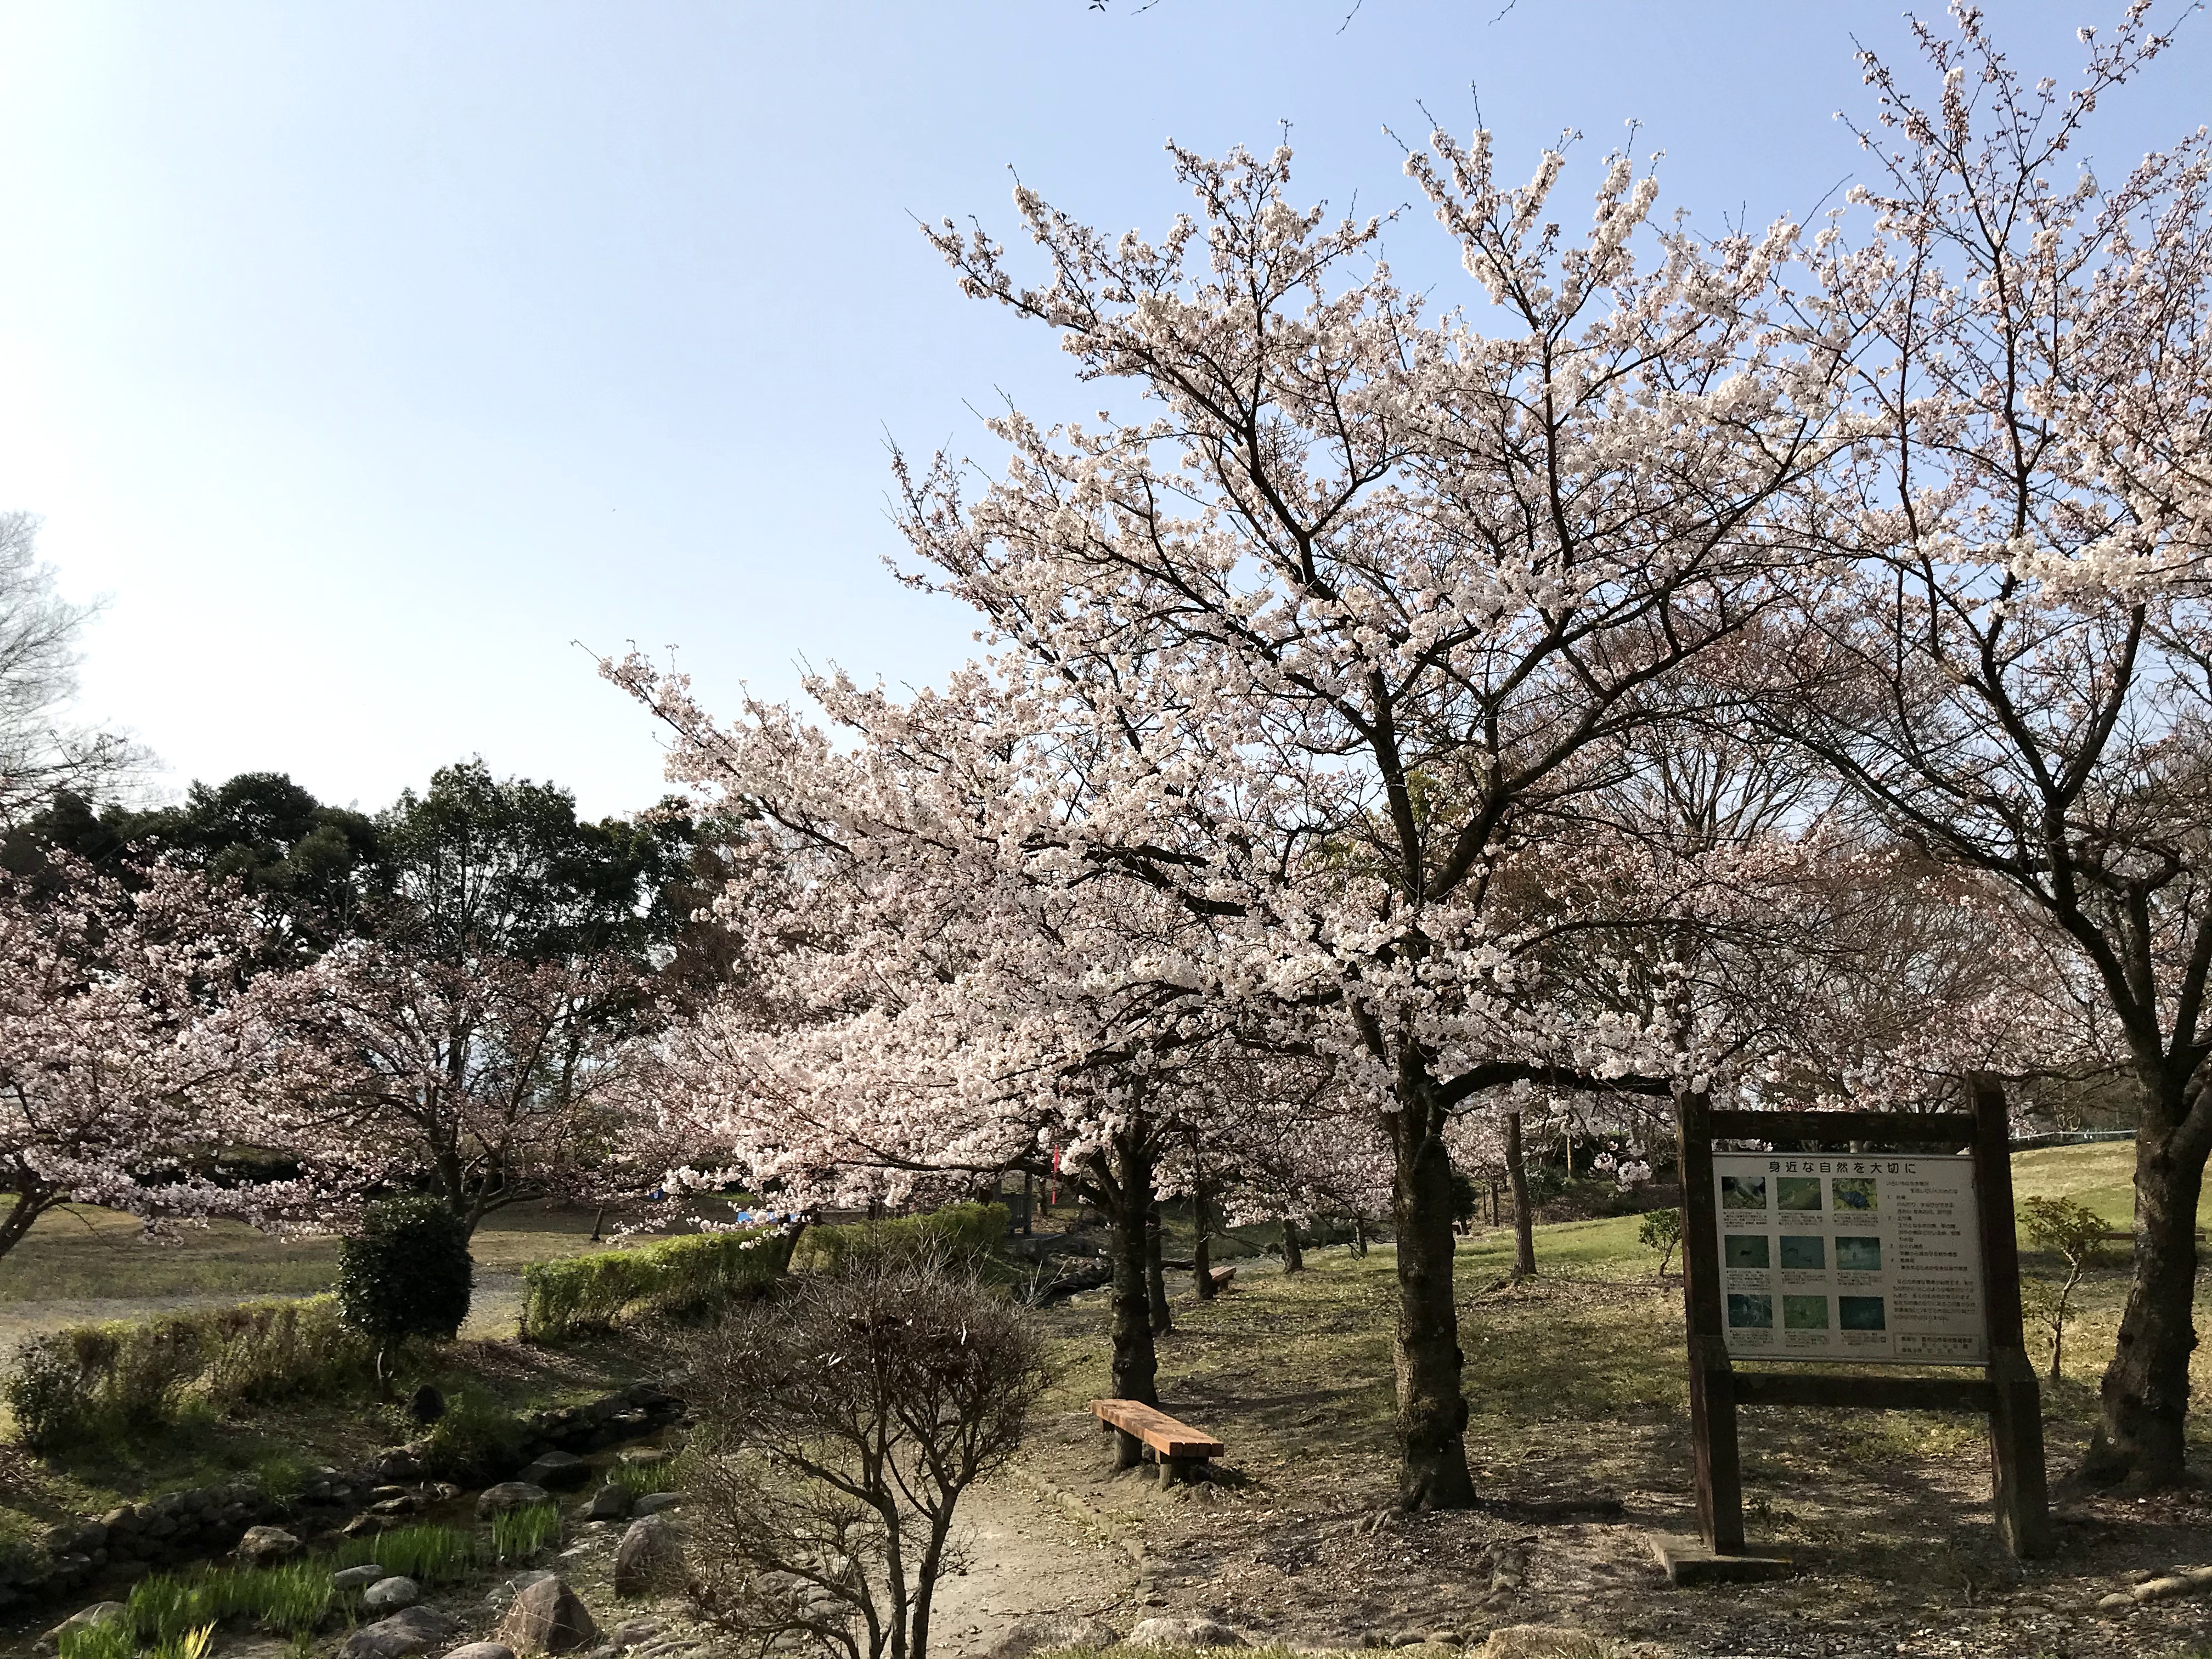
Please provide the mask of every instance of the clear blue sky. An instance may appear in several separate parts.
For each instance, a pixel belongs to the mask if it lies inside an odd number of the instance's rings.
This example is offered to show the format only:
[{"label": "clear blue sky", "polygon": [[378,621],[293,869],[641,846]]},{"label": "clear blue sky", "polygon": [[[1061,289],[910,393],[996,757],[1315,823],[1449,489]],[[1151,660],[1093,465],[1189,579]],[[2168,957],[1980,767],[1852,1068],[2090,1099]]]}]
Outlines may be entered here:
[{"label": "clear blue sky", "polygon": [[[1663,196],[1704,222],[1803,213],[1863,161],[1832,112],[1865,110],[1850,37],[1905,54],[1894,0],[1232,0],[1079,1],[467,0],[182,4],[0,0],[0,507],[38,511],[68,592],[112,599],[89,640],[85,711],[134,727],[183,781],[282,769],[329,799],[374,805],[457,756],[571,785],[593,812],[641,806],[660,793],[654,737],[572,645],[671,647],[723,707],[743,682],[785,696],[801,657],[906,683],[934,679],[970,648],[963,617],[890,581],[884,443],[982,448],[969,409],[1008,391],[1043,414],[1089,408],[1044,337],[959,296],[910,216],[968,216],[1012,229],[1007,167],[1094,222],[1158,227],[1181,207],[1160,144],[1267,146],[1288,119],[1307,193],[1369,210],[1407,199],[1390,128],[1416,139],[1427,108],[1463,131],[1476,89],[1510,173],[1568,125],[1592,161],[1640,118],[1638,151],[1664,149]],[[2142,87],[2111,108],[2093,147],[2106,172],[2212,118],[2212,20],[2199,17]],[[2073,28],[2115,16],[2119,0],[1993,0],[1988,9],[2021,63],[2066,78],[2080,61]],[[1393,233],[1393,264],[1447,297],[1466,286],[1424,212]]]}]

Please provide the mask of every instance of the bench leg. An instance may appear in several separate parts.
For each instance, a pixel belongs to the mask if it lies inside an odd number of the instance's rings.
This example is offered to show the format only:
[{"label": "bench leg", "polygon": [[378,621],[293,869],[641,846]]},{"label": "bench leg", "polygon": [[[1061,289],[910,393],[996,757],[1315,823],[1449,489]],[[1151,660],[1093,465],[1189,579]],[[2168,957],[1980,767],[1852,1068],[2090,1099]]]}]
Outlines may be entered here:
[{"label": "bench leg", "polygon": [[1143,1442],[1137,1437],[1118,1428],[1115,1431],[1116,1437],[1115,1468],[1118,1470],[1124,1470],[1138,1466],[1141,1461],[1144,1449]]},{"label": "bench leg", "polygon": [[1158,1460],[1158,1484],[1164,1488],[1188,1480],[1192,1460],[1163,1455]]}]

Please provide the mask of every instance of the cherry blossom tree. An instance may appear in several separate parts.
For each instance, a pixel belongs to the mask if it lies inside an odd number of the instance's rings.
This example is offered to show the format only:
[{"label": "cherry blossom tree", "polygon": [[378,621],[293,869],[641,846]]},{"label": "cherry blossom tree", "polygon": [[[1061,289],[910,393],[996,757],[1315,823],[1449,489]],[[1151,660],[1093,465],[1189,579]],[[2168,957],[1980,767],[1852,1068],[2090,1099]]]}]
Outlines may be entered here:
[{"label": "cherry blossom tree", "polygon": [[300,1028],[342,1070],[332,1079],[325,1121],[397,1181],[423,1183],[472,1231],[490,1212],[520,1201],[550,1197],[597,1202],[640,1184],[627,1122],[615,1087],[650,989],[625,959],[605,955],[536,963],[491,953],[454,963],[360,939],[343,942],[301,973]]},{"label": "cherry blossom tree", "polygon": [[1128,386],[1143,412],[1050,429],[1012,412],[991,423],[1012,458],[972,501],[959,468],[944,460],[908,483],[907,526],[925,579],[975,605],[999,639],[1118,718],[1127,676],[1142,672],[1151,799],[1174,799],[1175,827],[1106,811],[1085,832],[1087,859],[1237,917],[1237,931],[1285,1006],[1305,1010],[1392,1141],[1401,1313],[1397,1367],[1403,1501],[1418,1508],[1470,1503],[1451,1264],[1451,1177],[1442,1132],[1460,1103],[1518,1075],[1619,1073],[1634,1046],[1517,995],[1492,908],[1498,862],[1571,819],[1593,748],[1645,720],[1656,687],[1779,605],[1802,565],[1802,488],[1838,441],[1837,343],[1774,310],[1778,270],[1797,251],[1792,226],[1708,244],[1650,222],[1656,186],[1622,155],[1607,158],[1589,235],[1571,243],[1546,217],[1565,157],[1547,153],[1526,187],[1496,183],[1486,134],[1463,147],[1439,132],[1408,164],[1489,302],[1480,319],[1428,316],[1376,257],[1382,228],[1291,204],[1288,157],[1172,155],[1199,208],[1158,241],[1095,233],[1020,188],[1016,202],[1048,273],[1030,286],[988,235],[932,233],[969,291],[1055,330],[1083,378]]},{"label": "cherry blossom tree", "polygon": [[[156,1225],[222,1215],[270,1225],[325,1218],[360,1174],[357,1166],[291,1104],[327,1080],[318,1051],[300,1039],[296,981],[249,971],[264,945],[258,921],[234,889],[210,888],[197,873],[158,866],[133,890],[82,867],[58,870],[54,883],[0,873],[0,1179],[14,1202],[0,1220],[0,1257],[58,1205],[88,1202],[127,1212]],[[233,1167],[238,1153],[292,1160],[297,1173],[273,1180]]]},{"label": "cherry blossom tree", "polygon": [[2073,91],[2028,80],[1998,51],[1977,10],[1959,6],[1949,33],[1916,23],[1917,45],[1941,87],[1923,97],[1884,60],[1863,58],[1879,117],[1859,134],[1877,172],[1853,197],[1872,224],[1857,245],[1823,232],[1812,325],[1862,337],[1852,388],[1864,434],[1828,485],[1818,532],[1852,571],[1755,670],[1767,719],[1848,782],[1884,827],[1907,844],[2003,887],[2052,951],[2056,1004],[2073,1000],[2108,1066],[2132,1080],[2138,1100],[2135,1272],[2085,1474],[2152,1487],[2183,1479],[2197,1250],[2192,1231],[2212,1133],[2207,982],[2212,969],[2206,750],[2212,729],[2212,622],[2204,558],[2212,536],[2208,410],[2212,410],[2212,151],[2202,130],[2105,181],[2077,155],[2092,112],[2166,45],[2138,0],[2106,39],[2084,30],[2088,66]]},{"label": "cherry blossom tree", "polygon": [[1266,1035],[1242,1023],[1253,1004],[1218,978],[1218,942],[1180,895],[1111,880],[1069,846],[1114,763],[1055,696],[1012,678],[968,673],[903,705],[831,676],[809,684],[842,743],[783,708],[757,704],[721,728],[691,702],[687,684],[635,656],[605,669],[658,712],[676,735],[671,774],[778,848],[730,882],[716,908],[775,962],[750,994],[711,1006],[663,1037],[653,1073],[640,1085],[664,1145],[690,1145],[707,1184],[738,1179],[786,1201],[908,1203],[955,1194],[1012,1168],[1058,1175],[1105,1212],[1114,1231],[1114,1388],[1123,1398],[1156,1400],[1155,1314],[1146,1248],[1164,1170],[1220,1115],[1236,1066]]}]

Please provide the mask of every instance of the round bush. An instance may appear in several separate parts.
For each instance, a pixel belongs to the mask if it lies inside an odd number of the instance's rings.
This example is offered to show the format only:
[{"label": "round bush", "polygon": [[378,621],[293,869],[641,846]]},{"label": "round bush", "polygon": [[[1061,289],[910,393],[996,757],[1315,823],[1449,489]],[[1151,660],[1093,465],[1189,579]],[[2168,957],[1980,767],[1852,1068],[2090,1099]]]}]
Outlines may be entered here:
[{"label": "round bush", "polygon": [[409,1197],[385,1202],[368,1212],[360,1234],[342,1240],[337,1293],[344,1322],[375,1340],[381,1350],[413,1335],[441,1341],[454,1339],[469,1310],[472,1275],[468,1230],[444,1205],[429,1197]]}]

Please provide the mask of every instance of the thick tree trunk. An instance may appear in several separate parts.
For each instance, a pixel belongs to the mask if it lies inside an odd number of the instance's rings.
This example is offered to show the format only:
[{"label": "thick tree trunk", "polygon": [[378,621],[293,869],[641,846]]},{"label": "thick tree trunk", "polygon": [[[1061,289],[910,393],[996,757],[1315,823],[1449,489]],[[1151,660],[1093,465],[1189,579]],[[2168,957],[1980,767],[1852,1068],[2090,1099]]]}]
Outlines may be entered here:
[{"label": "thick tree trunk", "polygon": [[1304,1259],[1297,1226],[1294,1220],[1286,1217],[1281,1221],[1282,1238],[1285,1274],[1304,1271]]},{"label": "thick tree trunk", "polygon": [[1173,1329],[1173,1316],[1165,1280],[1163,1257],[1163,1223],[1159,1204],[1156,1197],[1149,1207],[1146,1231],[1146,1283],[1151,1326],[1155,1336],[1165,1334]]},{"label": "thick tree trunk", "polygon": [[2081,1465],[2083,1479],[2102,1485],[2124,1481],[2132,1491],[2156,1490],[2185,1480],[2185,1421],[2190,1392],[2189,1365],[2197,1340],[2192,1316],[2197,1252],[2193,1231],[2205,1164],[2205,1152],[2185,1129],[2154,1130],[2147,1117],[2136,1141],[2135,1265],[2115,1353],[2101,1382],[2102,1419]]},{"label": "thick tree trunk", "polygon": [[1395,1346],[1397,1424],[1401,1455],[1400,1502],[1407,1510],[1470,1507],[1475,1499],[1462,1442],[1468,1411],[1461,1389],[1462,1364],[1455,1300],[1452,1169],[1442,1139],[1446,1114],[1434,1103],[1432,1085],[1417,1060],[1401,1066],[1399,1107],[1389,1121],[1395,1162],[1393,1196],[1400,1301]]},{"label": "thick tree trunk", "polygon": [[1505,1115],[1505,1163],[1512,1200],[1516,1244],[1514,1275],[1516,1279],[1531,1277],[1536,1272],[1533,1237],[1533,1215],[1522,1147],[1521,1113],[1516,1111]]},{"label": "thick tree trunk", "polygon": [[1211,1301],[1217,1294],[1212,1274],[1209,1230],[1204,1185],[1194,1184],[1193,1200],[1194,1230],[1194,1290],[1200,1302]]},{"label": "thick tree trunk", "polygon": [[[1113,1218],[1115,1253],[1112,1287],[1111,1384],[1114,1396],[1157,1406],[1157,1358],[1152,1333],[1146,1267],[1146,1220],[1153,1206],[1152,1152],[1139,1125],[1125,1127],[1114,1140],[1115,1182],[1117,1200]],[[1133,1466],[1139,1444],[1131,1435],[1119,1434],[1118,1467]]]}]

